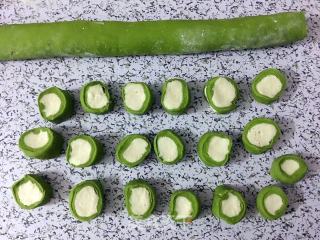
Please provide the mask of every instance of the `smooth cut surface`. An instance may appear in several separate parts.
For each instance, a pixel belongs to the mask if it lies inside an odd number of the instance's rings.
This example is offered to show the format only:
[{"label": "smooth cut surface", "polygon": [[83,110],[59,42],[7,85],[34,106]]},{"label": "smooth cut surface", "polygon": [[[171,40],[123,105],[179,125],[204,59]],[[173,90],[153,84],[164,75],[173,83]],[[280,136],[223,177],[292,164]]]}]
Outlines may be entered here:
[{"label": "smooth cut surface", "polygon": [[177,219],[184,219],[192,217],[192,205],[191,201],[187,198],[183,196],[178,196],[175,201],[175,212],[177,213],[176,218]]},{"label": "smooth cut surface", "polygon": [[47,131],[39,131],[39,133],[37,133],[31,132],[26,135],[23,140],[26,145],[32,148],[40,148],[44,146],[48,143],[49,139],[49,136]]},{"label": "smooth cut surface", "polygon": [[231,105],[236,96],[236,91],[235,87],[226,79],[221,77],[215,81],[212,91],[213,91],[212,100],[215,106],[220,107],[227,107]]},{"label": "smooth cut surface", "polygon": [[275,215],[278,210],[282,207],[283,203],[282,199],[278,194],[272,193],[274,194],[271,194],[264,199],[264,204],[266,209],[270,214]]},{"label": "smooth cut surface", "polygon": [[90,107],[94,109],[98,109],[103,107],[107,105],[109,101],[109,100],[104,91],[102,86],[99,84],[95,84],[97,85],[90,86],[87,88],[86,95],[86,101],[89,106]]},{"label": "smooth cut surface", "polygon": [[280,166],[283,171],[288,175],[290,176],[291,175],[295,173],[299,168],[299,166],[300,166],[298,162],[292,159],[288,159],[284,161],[283,161]]},{"label": "smooth cut surface", "polygon": [[70,163],[76,166],[79,165],[83,164],[89,161],[90,160],[91,152],[92,148],[90,143],[87,141],[81,138],[78,138],[71,142],[71,148],[69,160]]},{"label": "smooth cut surface", "polygon": [[142,215],[146,213],[149,210],[150,206],[150,199],[149,192],[146,188],[142,187],[136,187],[131,190],[131,193],[129,201],[131,206],[131,210],[134,214],[138,215]]},{"label": "smooth cut surface", "polygon": [[157,145],[159,153],[159,157],[160,157],[164,160],[162,161],[170,162],[175,160],[178,156],[178,148],[175,142],[169,137],[163,136],[165,137],[160,137],[157,142]]},{"label": "smooth cut surface", "polygon": [[29,206],[35,203],[40,201],[43,197],[43,193],[42,193],[37,185],[30,180],[22,184],[18,187],[18,191],[17,191],[19,199],[23,205]]},{"label": "smooth cut surface", "polygon": [[282,84],[280,80],[274,75],[268,75],[259,81],[256,86],[257,91],[261,94],[270,98],[272,98],[276,96],[281,90],[282,88]]},{"label": "smooth cut surface", "polygon": [[99,197],[92,186],[84,186],[80,191],[76,193],[76,195],[74,199],[74,204],[75,210],[80,217],[89,217],[97,213],[97,209],[98,205]]},{"label": "smooth cut surface", "polygon": [[42,111],[43,111],[46,117],[49,117],[58,113],[60,109],[61,105],[61,100],[57,94],[53,93],[50,93],[43,95],[40,100],[40,103],[43,104],[44,107]]},{"label": "smooth cut surface", "polygon": [[133,140],[123,153],[123,157],[129,162],[135,162],[141,159],[141,158],[147,150],[148,144],[148,142],[141,138],[137,138]]},{"label": "smooth cut surface", "polygon": [[225,215],[228,217],[234,217],[239,215],[241,211],[241,206],[240,201],[237,196],[229,192],[228,194],[228,198],[224,200],[222,200],[221,205],[221,209],[224,215]]},{"label": "smooth cut surface", "polygon": [[141,109],[146,99],[146,95],[144,91],[143,85],[138,83],[130,83],[125,86],[124,91],[125,98],[124,101],[126,106],[131,109],[137,111]]},{"label": "smooth cut surface", "polygon": [[276,127],[272,124],[264,123],[259,123],[250,128],[247,134],[247,138],[250,143],[254,145],[260,147],[268,146],[275,136],[277,132],[277,131]]},{"label": "smooth cut surface", "polygon": [[224,161],[229,152],[229,149],[228,149],[230,142],[228,139],[216,136],[213,136],[210,140],[208,148],[208,155],[213,159],[218,162]]},{"label": "smooth cut surface", "polygon": [[181,82],[177,80],[175,80],[167,83],[166,88],[166,90],[163,102],[164,106],[168,109],[176,109],[180,107],[183,101],[183,86]]}]

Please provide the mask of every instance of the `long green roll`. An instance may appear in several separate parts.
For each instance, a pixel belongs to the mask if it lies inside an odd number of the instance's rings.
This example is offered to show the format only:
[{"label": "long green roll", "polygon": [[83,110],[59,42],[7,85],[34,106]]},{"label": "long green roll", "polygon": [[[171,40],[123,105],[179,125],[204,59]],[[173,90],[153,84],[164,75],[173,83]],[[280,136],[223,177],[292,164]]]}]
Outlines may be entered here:
[{"label": "long green roll", "polygon": [[251,49],[289,44],[305,38],[307,34],[307,23],[303,12],[286,12],[278,14],[244,17],[229,19],[203,20],[169,20],[130,22],[108,21],[78,21],[4,25],[0,26],[0,60],[13,60],[72,56],[117,56],[140,55],[185,54],[207,52],[231,49]]}]

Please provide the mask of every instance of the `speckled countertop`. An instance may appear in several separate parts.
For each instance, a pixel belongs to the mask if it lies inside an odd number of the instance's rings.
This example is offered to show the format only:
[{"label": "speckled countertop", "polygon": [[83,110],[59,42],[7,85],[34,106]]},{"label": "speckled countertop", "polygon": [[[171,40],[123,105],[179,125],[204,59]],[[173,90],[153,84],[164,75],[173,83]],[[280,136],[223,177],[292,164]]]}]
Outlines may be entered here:
[{"label": "speckled countertop", "polygon": [[[320,239],[320,233],[320,90],[320,77],[319,22],[320,2],[315,0],[287,1],[272,0],[268,1],[214,1],[188,0],[184,1],[88,0],[1,0],[0,5],[0,23],[15,23],[81,19],[118,20],[227,18],[237,16],[261,14],[292,10],[305,10],[308,17],[310,32],[308,39],[288,47],[250,51],[240,51],[181,56],[102,58],[76,58],[7,62],[0,62],[0,239],[295,239]],[[104,143],[107,152],[101,164],[81,170],[72,168],[66,163],[65,156],[46,161],[28,160],[19,151],[16,143],[20,134],[27,129],[37,126],[49,126],[62,133],[66,139],[78,133],[87,133],[97,137]],[[184,161],[174,166],[166,166],[158,163],[153,155],[142,165],[132,170],[124,167],[114,160],[114,148],[120,137],[130,133],[146,133],[152,138],[156,132],[166,128],[173,128],[179,132],[187,144],[187,155]],[[272,159],[284,153],[300,153],[308,163],[310,171],[304,180],[293,186],[284,188],[289,197],[290,204],[286,215],[277,221],[265,221],[257,213],[254,206],[255,198],[259,189],[269,184],[275,184],[268,173]],[[70,187],[84,179],[100,178],[104,185],[107,204],[103,215],[88,223],[79,223],[70,215],[68,207],[68,194]],[[245,152],[239,139],[242,128],[251,118],[260,116],[272,117],[279,123],[283,133],[280,140],[273,150],[261,155],[254,156]],[[243,191],[249,203],[248,213],[245,219],[235,226],[228,225],[211,216],[210,210],[212,191],[216,185],[223,183],[233,185]],[[123,206],[122,188],[125,183],[137,177],[145,178],[155,186],[159,201],[154,215],[146,221],[138,222],[129,218]],[[240,86],[242,98],[236,111],[226,116],[219,116],[213,113],[203,98],[201,91],[206,79],[219,74],[233,77]],[[45,206],[29,211],[18,208],[11,195],[10,187],[13,182],[28,172],[44,174],[54,189],[54,198]],[[54,85],[70,90],[76,100],[76,115],[71,119],[56,126],[42,120],[37,110],[36,99],[39,91]],[[200,162],[195,150],[199,136],[208,130],[219,130],[228,132],[236,141],[231,161],[227,166],[218,168],[206,168]],[[260,105],[253,101],[249,94],[250,81],[260,70],[272,66],[282,69],[289,78],[288,88],[279,102],[269,106]],[[186,115],[179,116],[168,116],[159,106],[160,87],[165,78],[177,76],[187,79],[192,93],[192,103]],[[108,83],[116,101],[115,111],[102,116],[84,114],[79,105],[79,87],[89,80],[101,80]],[[167,213],[167,204],[171,191],[182,188],[191,188],[199,195],[203,208],[200,218],[191,224],[178,225],[169,220]],[[151,85],[156,95],[156,103],[150,112],[143,116],[132,116],[125,112],[121,105],[118,89],[128,81],[143,81]]]}]

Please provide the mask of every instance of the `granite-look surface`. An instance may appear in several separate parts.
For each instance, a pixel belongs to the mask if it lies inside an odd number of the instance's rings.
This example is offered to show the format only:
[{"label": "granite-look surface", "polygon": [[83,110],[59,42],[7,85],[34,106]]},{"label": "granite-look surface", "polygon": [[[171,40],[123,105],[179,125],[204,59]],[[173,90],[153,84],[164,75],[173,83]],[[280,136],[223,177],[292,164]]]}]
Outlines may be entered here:
[{"label": "granite-look surface", "polygon": [[[0,239],[196,239],[320,239],[320,233],[320,87],[320,52],[319,48],[320,26],[319,20],[320,2],[315,0],[287,1],[272,0],[268,1],[212,1],[188,0],[184,1],[92,0],[5,0],[0,2],[0,24],[78,19],[117,20],[176,19],[192,19],[225,18],[293,10],[305,10],[308,17],[310,33],[307,39],[292,46],[251,51],[240,51],[182,56],[128,57],[114,58],[76,58],[7,62],[0,62]],[[92,134],[105,144],[106,155],[100,164],[84,169],[75,169],[68,165],[63,154],[58,158],[45,161],[31,160],[24,157],[17,147],[18,136],[24,131],[35,126],[49,126],[63,134],[66,140],[78,133]],[[187,154],[185,160],[174,166],[167,166],[159,163],[153,154],[139,167],[131,169],[122,166],[114,159],[114,148],[119,139],[129,133],[146,133],[152,138],[158,131],[170,127],[180,133],[187,145]],[[268,175],[273,158],[286,153],[298,153],[304,157],[310,169],[305,179],[293,186],[284,186],[290,202],[287,214],[277,221],[266,221],[259,216],[254,206],[255,198],[260,188],[270,184],[279,184]],[[71,216],[68,207],[68,193],[70,188],[80,181],[95,178],[102,179],[106,196],[106,209],[102,215],[89,223],[80,223]],[[283,134],[273,150],[261,155],[255,156],[245,152],[239,139],[242,128],[251,118],[265,116],[273,118],[280,124]],[[221,183],[234,185],[244,192],[249,205],[246,219],[234,226],[228,225],[212,216],[210,210],[212,190]],[[124,209],[122,188],[126,182],[138,177],[146,179],[156,188],[159,199],[154,216],[142,222],[131,220]],[[224,116],[215,115],[202,96],[202,87],[207,79],[218,74],[233,77],[240,86],[242,97],[235,112]],[[44,175],[54,188],[54,196],[48,204],[30,211],[20,209],[13,200],[10,189],[11,184],[26,173],[39,173]],[[70,90],[76,101],[76,114],[69,120],[56,125],[43,121],[37,111],[36,99],[40,91],[53,85]],[[225,131],[234,137],[235,145],[231,161],[227,166],[218,168],[206,168],[200,161],[196,153],[196,144],[200,136],[208,130]],[[288,87],[280,101],[270,106],[261,105],[253,101],[249,94],[250,81],[260,71],[269,67],[276,67],[283,70],[288,77]],[[103,80],[109,85],[116,101],[116,107],[111,113],[100,116],[84,114],[79,105],[79,89],[86,81]],[[192,95],[192,103],[187,113],[181,116],[169,116],[159,106],[160,86],[165,79],[174,76],[182,77],[189,83]],[[199,219],[190,224],[183,225],[173,223],[167,215],[167,205],[171,191],[190,187],[199,195],[203,208]],[[156,97],[156,103],[148,114],[141,116],[130,115],[123,110],[119,95],[120,87],[130,81],[143,81],[151,85]]]}]

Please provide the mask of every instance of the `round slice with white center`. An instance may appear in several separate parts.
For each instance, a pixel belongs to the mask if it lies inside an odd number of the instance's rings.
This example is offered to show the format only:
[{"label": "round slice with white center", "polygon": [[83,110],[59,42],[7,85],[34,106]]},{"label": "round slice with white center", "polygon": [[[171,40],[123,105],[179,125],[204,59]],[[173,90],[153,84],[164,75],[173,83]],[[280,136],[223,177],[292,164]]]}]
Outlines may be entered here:
[{"label": "round slice with white center", "polygon": [[184,113],[187,109],[189,105],[190,101],[190,95],[189,88],[185,80],[180,79],[176,78],[166,80],[162,87],[161,104],[165,111],[171,114],[180,114]]},{"label": "round slice with white center", "polygon": [[179,136],[174,132],[171,130],[167,129],[162,131],[161,131],[155,136],[154,141],[154,150],[159,161],[160,161],[165,164],[174,164],[180,161],[184,158],[185,154],[185,146],[180,136]]},{"label": "round slice with white center", "polygon": [[247,204],[242,194],[234,189],[228,186],[220,185],[214,191],[213,197],[212,212],[214,216],[221,219],[230,224],[235,224],[242,220],[246,213]]},{"label": "round slice with white center", "polygon": [[116,148],[116,159],[121,163],[129,167],[134,167],[138,165],[144,161],[149,154],[151,150],[151,145],[149,141],[144,135],[138,134],[131,134],[122,139],[118,144]]},{"label": "round slice with white center", "polygon": [[296,183],[302,179],[306,174],[308,170],[308,167],[306,163],[300,156],[293,154],[288,154],[279,157],[274,160],[272,164],[270,173],[273,178],[285,184],[292,184]]},{"label": "round slice with white center", "polygon": [[91,220],[95,218],[102,213],[104,202],[103,190],[100,180],[88,180],[80,183],[74,186],[71,190],[69,196],[69,204],[70,210],[73,216],[77,219],[81,221],[87,221]]},{"label": "round slice with white center", "polygon": [[13,184],[12,189],[13,194],[16,201],[19,206],[24,209],[32,209],[38,207],[47,203],[52,195],[52,189],[49,184],[46,183],[43,178],[37,175],[32,174],[28,174]]},{"label": "round slice with white center", "polygon": [[73,102],[72,98],[68,92],[57,87],[51,87],[40,93],[38,97],[38,103],[39,111],[42,117],[46,120],[51,121],[49,122],[59,123],[65,120],[71,116],[73,112]]},{"label": "round slice with white center", "polygon": [[206,132],[200,139],[197,148],[198,154],[200,158],[201,161],[207,166],[211,167],[222,166],[226,164],[229,161],[232,149],[233,142],[231,137],[223,133],[219,132]]},{"label": "round slice with white center", "polygon": [[132,83],[127,83],[122,89],[121,94],[124,105],[126,111],[132,114],[135,114],[140,115],[144,114],[149,110],[151,106],[153,101],[153,97],[152,92],[148,85],[142,82],[134,82]]},{"label": "round slice with white center", "polygon": [[31,129],[25,132],[20,136],[19,141],[19,146],[20,150],[24,153],[24,155],[32,158],[43,159],[48,159],[56,157],[61,153],[62,148],[63,144],[63,140],[62,136],[53,130],[49,128],[41,127]]},{"label": "round slice with white center", "polygon": [[239,97],[239,91],[238,87],[236,83],[233,79],[226,77],[222,77],[218,76],[220,77],[215,77],[209,80],[206,84],[204,88],[204,94],[206,98],[207,101],[213,109],[215,111],[218,113],[223,114],[228,113],[235,109],[236,107],[236,103]]},{"label": "round slice with white center", "polygon": [[178,190],[180,191],[175,191],[171,196],[169,206],[169,214],[172,219],[177,222],[191,222],[197,218],[200,212],[200,202],[198,198],[195,193],[189,190]]},{"label": "round slice with white center", "polygon": [[101,143],[96,139],[90,136],[86,135],[79,135],[69,140],[66,155],[67,160],[72,166],[82,168],[86,167],[91,166],[99,162],[102,157],[103,153],[103,148]]},{"label": "round slice with white center", "polygon": [[274,220],[280,218],[285,212],[287,208],[288,204],[288,200],[287,196],[282,189],[276,186],[268,186],[261,189],[257,196],[256,202],[257,208],[259,212],[262,216],[263,217],[267,219]]},{"label": "round slice with white center", "polygon": [[151,215],[154,210],[156,202],[156,196],[154,188],[147,182],[140,179],[130,181],[126,184],[124,189],[125,203],[129,216],[139,220],[142,220],[147,218]]},{"label": "round slice with white center", "polygon": [[275,144],[279,138],[281,132],[279,127],[277,123],[275,123],[272,119],[264,118],[255,118],[248,123],[244,128],[242,135],[242,141],[246,150],[251,153],[256,154],[260,154],[265,152],[272,148]]},{"label": "round slice with white center", "polygon": [[98,114],[102,114],[106,113],[111,110],[112,106],[111,95],[110,97],[109,91],[107,85],[102,82],[98,81],[93,81],[86,84],[81,88],[80,95],[80,99],[81,105],[84,111],[90,113]]},{"label": "round slice with white center", "polygon": [[278,100],[282,94],[285,89],[287,84],[287,80],[285,76],[282,72],[277,69],[273,68],[269,68],[259,73],[254,79],[251,86],[251,91],[253,96],[256,101],[265,104],[270,104],[273,102]]}]

